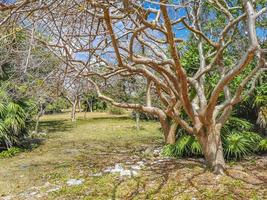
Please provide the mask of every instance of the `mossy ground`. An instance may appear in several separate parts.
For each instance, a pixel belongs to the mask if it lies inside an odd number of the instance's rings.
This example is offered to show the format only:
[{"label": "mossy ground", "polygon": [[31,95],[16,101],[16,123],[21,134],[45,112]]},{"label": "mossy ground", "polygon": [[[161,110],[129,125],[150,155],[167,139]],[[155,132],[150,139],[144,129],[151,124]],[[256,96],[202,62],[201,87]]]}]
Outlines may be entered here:
[{"label": "mossy ground", "polygon": [[[149,150],[163,145],[163,139],[157,122],[141,122],[142,129],[138,132],[135,128],[135,122],[126,116],[114,116],[104,113],[87,113],[87,119],[83,119],[83,113],[78,115],[79,119],[75,123],[70,122],[68,113],[64,114],[44,116],[40,125],[41,132],[48,132],[41,145],[29,152],[23,152],[11,158],[0,159],[0,199],[90,199],[94,200],[119,199],[195,199],[265,199],[267,195],[266,190],[267,175],[266,170],[267,165],[266,156],[256,157],[237,163],[229,163],[226,176],[216,176],[206,169],[202,159],[164,159],[153,156],[153,151]],[[117,163],[130,165],[142,160],[145,164],[138,175],[133,177],[121,176],[117,174],[103,173],[104,169]],[[84,179],[83,184],[75,186],[67,186],[68,179]],[[100,173],[101,175],[93,176]]]}]

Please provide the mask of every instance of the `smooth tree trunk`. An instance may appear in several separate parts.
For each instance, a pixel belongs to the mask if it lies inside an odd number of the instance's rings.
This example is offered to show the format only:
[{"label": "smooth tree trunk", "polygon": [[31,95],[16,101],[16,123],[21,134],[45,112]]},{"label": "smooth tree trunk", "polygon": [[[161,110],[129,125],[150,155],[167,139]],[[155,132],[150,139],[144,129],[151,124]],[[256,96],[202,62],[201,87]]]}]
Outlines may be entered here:
[{"label": "smooth tree trunk", "polygon": [[136,118],[136,127],[139,132],[140,128],[140,113],[138,112],[137,111],[135,116]]},{"label": "smooth tree trunk", "polygon": [[77,101],[74,101],[72,104],[71,118],[72,121],[75,121],[76,119],[76,113]]},{"label": "smooth tree trunk", "polygon": [[147,107],[151,107],[152,103],[151,98],[151,93],[152,81],[148,81],[146,91],[146,105]]},{"label": "smooth tree trunk", "polygon": [[178,126],[178,124],[171,121],[171,119],[167,117],[166,119],[160,119],[160,122],[163,130],[165,142],[165,144],[175,144],[176,140],[176,134]]},{"label": "smooth tree trunk", "polygon": [[93,102],[94,101],[90,100],[90,104],[88,101],[89,108],[89,112],[93,112]]},{"label": "smooth tree trunk", "polygon": [[198,137],[200,143],[202,147],[202,150],[208,166],[212,168],[216,174],[222,174],[224,173],[225,165],[225,159],[224,161],[222,142],[220,133],[221,129],[218,125],[211,125],[207,127],[206,127],[201,131],[199,136]]}]

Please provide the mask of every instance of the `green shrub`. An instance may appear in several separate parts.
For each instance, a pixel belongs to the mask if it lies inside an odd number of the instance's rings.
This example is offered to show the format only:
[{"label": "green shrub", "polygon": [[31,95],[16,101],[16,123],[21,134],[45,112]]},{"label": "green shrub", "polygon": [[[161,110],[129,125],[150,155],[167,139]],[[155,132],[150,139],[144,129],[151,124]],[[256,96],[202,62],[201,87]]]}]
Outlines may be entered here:
[{"label": "green shrub", "polygon": [[232,133],[234,134],[227,135],[223,141],[224,150],[225,156],[227,159],[230,159],[231,157],[235,159],[239,159],[252,153],[253,149],[253,141],[249,138],[239,133]]},{"label": "green shrub", "polygon": [[120,115],[125,114],[125,110],[121,108],[113,106],[112,105],[109,109],[109,113],[115,115]]},{"label": "green shrub", "polygon": [[65,99],[61,98],[57,98],[56,100],[48,104],[45,108],[45,113],[53,114],[54,113],[58,113],[62,112],[62,109],[67,109],[69,105],[69,104]]},{"label": "green shrub", "polygon": [[[229,122],[223,127],[222,132],[222,140],[224,153],[224,157],[228,160],[238,160],[249,155],[263,151],[267,151],[267,139],[263,139],[259,134],[250,131],[252,127],[250,123],[243,119],[231,118]],[[177,139],[176,143],[172,145],[165,145],[162,152],[163,156],[174,157],[198,156],[203,155],[202,153],[201,146],[194,136],[188,135],[183,129],[179,129],[177,133]]]},{"label": "green shrub", "polygon": [[162,153],[164,156],[173,157],[180,157],[193,156],[197,156],[202,155],[202,151],[200,143],[196,140],[194,136],[183,134],[181,135],[180,135],[175,144],[171,144],[164,146]]},{"label": "green shrub", "polygon": [[8,148],[11,147],[19,142],[21,138],[25,137],[28,133],[30,114],[26,112],[27,103],[23,102],[15,101],[12,98],[4,89],[0,88],[0,145],[4,145]]},{"label": "green shrub", "polygon": [[267,151],[267,139],[263,139],[259,142],[258,149],[260,151]]},{"label": "green shrub", "polygon": [[21,152],[23,152],[23,149],[16,147],[12,147],[8,149],[1,152],[0,153],[0,158],[8,158],[13,156]]}]

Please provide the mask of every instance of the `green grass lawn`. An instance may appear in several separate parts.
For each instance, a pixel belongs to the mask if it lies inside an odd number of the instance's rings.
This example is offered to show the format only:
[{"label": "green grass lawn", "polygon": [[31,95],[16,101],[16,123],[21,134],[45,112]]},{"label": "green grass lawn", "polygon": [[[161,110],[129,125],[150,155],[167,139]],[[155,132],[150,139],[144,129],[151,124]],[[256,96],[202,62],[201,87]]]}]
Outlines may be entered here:
[{"label": "green grass lawn", "polygon": [[[141,121],[141,131],[136,130],[134,121],[126,115],[118,116],[113,116],[106,113],[87,113],[87,119],[83,119],[83,113],[78,114],[78,119],[75,123],[69,121],[69,113],[63,114],[44,116],[40,124],[40,131],[47,135],[42,134],[43,139],[41,145],[30,151],[21,153],[11,158],[0,159],[0,199],[90,199],[94,200],[121,199],[211,199],[263,199],[267,196],[266,189],[267,176],[266,171],[267,164],[266,157],[254,158],[238,163],[229,163],[228,174],[224,176],[217,176],[209,172],[205,167],[202,159],[168,159],[157,156],[153,150],[164,145],[159,123],[151,121]],[[108,168],[120,164],[126,170],[138,164],[143,163],[135,176],[122,176],[118,173],[104,172]],[[82,180],[82,185],[67,185],[70,179]]]}]

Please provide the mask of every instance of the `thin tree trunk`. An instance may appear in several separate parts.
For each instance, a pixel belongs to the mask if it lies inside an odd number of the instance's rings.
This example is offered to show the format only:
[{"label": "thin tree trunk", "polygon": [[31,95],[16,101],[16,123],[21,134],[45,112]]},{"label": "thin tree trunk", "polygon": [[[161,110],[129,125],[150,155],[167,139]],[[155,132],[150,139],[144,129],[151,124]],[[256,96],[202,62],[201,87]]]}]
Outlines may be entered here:
[{"label": "thin tree trunk", "polygon": [[225,164],[225,160],[224,160],[222,143],[220,133],[220,129],[217,125],[212,125],[205,128],[206,131],[202,131],[199,137],[199,140],[202,147],[202,150],[208,166],[212,168],[216,174],[223,174],[224,172]]},{"label": "thin tree trunk", "polygon": [[93,112],[92,105],[93,104],[91,99],[90,102],[88,100],[87,103],[89,107],[89,112]]},{"label": "thin tree trunk", "polygon": [[147,84],[146,93],[146,103],[147,107],[151,107],[152,103],[151,102],[151,93],[152,81],[148,80]]},{"label": "thin tree trunk", "polygon": [[[86,119],[87,110],[88,108],[88,104],[87,104],[85,109],[84,110],[84,119]],[[86,102],[87,102],[87,101],[86,100]]]},{"label": "thin tree trunk", "polygon": [[136,127],[139,132],[140,128],[140,113],[138,112],[137,111],[135,117],[136,115]]},{"label": "thin tree trunk", "polygon": [[94,103],[92,99],[91,98],[90,108],[90,112],[94,112]]},{"label": "thin tree trunk", "polygon": [[37,135],[38,131],[40,118],[43,114],[44,111],[43,106],[40,106],[40,110],[37,115],[35,127],[35,132]]},{"label": "thin tree trunk", "polygon": [[77,100],[75,100],[72,104],[71,118],[72,121],[75,121],[76,119],[76,112]]}]

